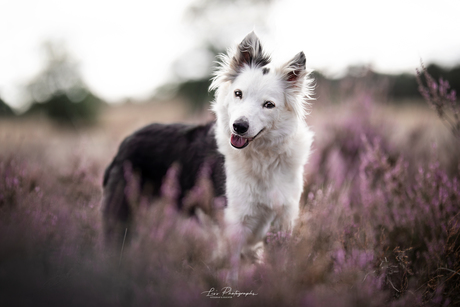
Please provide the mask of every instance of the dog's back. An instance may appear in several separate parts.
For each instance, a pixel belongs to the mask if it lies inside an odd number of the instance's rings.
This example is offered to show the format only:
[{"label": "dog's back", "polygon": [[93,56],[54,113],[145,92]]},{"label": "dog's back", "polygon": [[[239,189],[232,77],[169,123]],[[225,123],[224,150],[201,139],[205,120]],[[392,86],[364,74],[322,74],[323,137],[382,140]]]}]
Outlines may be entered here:
[{"label": "dog's back", "polygon": [[225,196],[225,175],[223,167],[224,157],[218,152],[214,135],[214,124],[210,123],[206,125],[162,124],[152,124],[141,129],[126,138],[121,144],[117,154],[105,171],[103,182],[103,208],[106,236],[117,241],[122,240],[124,230],[129,224],[132,217],[132,210],[130,206],[127,185],[131,177],[135,177],[134,185],[135,191],[149,197],[159,196],[163,179],[169,169],[174,163],[178,164],[180,171],[177,179],[180,185],[180,189],[176,204],[179,210],[182,206],[182,200],[186,192],[194,187],[200,170],[206,163],[211,170],[210,178],[214,184],[214,196]]}]

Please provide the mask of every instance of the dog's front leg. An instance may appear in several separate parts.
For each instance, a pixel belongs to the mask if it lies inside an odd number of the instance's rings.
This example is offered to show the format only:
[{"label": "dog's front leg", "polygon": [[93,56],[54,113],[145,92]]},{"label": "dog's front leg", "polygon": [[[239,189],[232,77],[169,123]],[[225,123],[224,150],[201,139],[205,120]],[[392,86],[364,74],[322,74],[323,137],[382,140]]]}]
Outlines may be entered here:
[{"label": "dog's front leg", "polygon": [[229,273],[227,277],[227,282],[232,286],[237,286],[238,282],[238,278],[240,266],[242,249],[246,242],[249,234],[249,230],[245,226],[238,222],[233,221],[227,221],[226,230],[226,235],[228,242],[228,247],[230,259],[230,268]]}]

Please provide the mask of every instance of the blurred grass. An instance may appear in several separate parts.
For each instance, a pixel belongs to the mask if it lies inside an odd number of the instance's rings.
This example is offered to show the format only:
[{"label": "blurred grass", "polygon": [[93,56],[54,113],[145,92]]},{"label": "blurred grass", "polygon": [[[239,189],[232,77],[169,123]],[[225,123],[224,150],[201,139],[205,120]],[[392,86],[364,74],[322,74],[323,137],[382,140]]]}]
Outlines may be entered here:
[{"label": "blurred grass", "polygon": [[[295,234],[290,239],[271,233],[266,243],[267,255],[266,264],[244,267],[238,291],[253,291],[258,296],[216,300],[205,297],[202,293],[213,287],[219,291],[225,284],[226,264],[213,256],[220,248],[217,228],[209,218],[201,217],[201,224],[173,211],[165,198],[151,207],[140,202],[137,220],[138,235],[124,252],[107,248],[102,241],[100,197],[103,170],[113,157],[121,140],[136,129],[152,122],[203,122],[213,118],[209,113],[189,115],[188,110],[180,101],[156,102],[104,107],[97,125],[63,129],[42,116],[0,119],[0,282],[0,306],[37,305],[58,306],[182,306],[186,305],[263,306],[376,306],[453,305],[458,303],[460,278],[454,273],[459,269],[458,226],[458,217],[449,210],[458,210],[459,145],[431,110],[422,103],[411,101],[391,105],[385,97],[360,88],[348,95],[342,95],[339,103],[334,103],[325,95],[319,95],[307,120],[316,134],[313,153],[307,168],[305,192],[301,204],[302,213]],[[447,199],[436,210],[424,203],[436,203],[437,194],[448,193]],[[432,186],[429,195],[416,194]],[[441,214],[425,212],[425,207]],[[432,226],[431,215],[438,224]]]}]

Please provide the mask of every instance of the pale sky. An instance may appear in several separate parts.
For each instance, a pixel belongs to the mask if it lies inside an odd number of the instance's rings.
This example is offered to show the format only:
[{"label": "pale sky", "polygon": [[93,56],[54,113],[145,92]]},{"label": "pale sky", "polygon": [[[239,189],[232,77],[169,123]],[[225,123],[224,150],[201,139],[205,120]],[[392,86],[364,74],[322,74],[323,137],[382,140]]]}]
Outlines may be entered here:
[{"label": "pale sky", "polygon": [[22,87],[43,68],[41,46],[45,40],[64,41],[72,56],[79,62],[83,79],[93,92],[109,102],[121,101],[127,98],[142,99],[149,97],[158,86],[172,79],[172,63],[182,55],[182,62],[194,59],[188,66],[197,70],[203,65],[197,57],[187,56],[187,51],[199,45],[199,38],[211,33],[216,37],[229,44],[238,42],[254,28],[268,48],[285,61],[302,50],[306,53],[308,66],[333,76],[341,73],[350,64],[371,64],[377,71],[393,73],[414,71],[422,58],[425,63],[436,62],[443,65],[460,65],[460,0],[417,1],[390,0],[380,1],[351,0],[347,1],[301,0],[278,1],[257,20],[252,21],[249,16],[255,12],[245,12],[245,7],[237,7],[231,23],[224,16],[227,12],[216,12],[208,19],[223,23],[213,27],[201,26],[191,27],[184,15],[185,10],[192,0],[147,1],[143,0],[117,1],[111,0],[0,0],[0,96],[7,102],[18,107],[24,100]]}]

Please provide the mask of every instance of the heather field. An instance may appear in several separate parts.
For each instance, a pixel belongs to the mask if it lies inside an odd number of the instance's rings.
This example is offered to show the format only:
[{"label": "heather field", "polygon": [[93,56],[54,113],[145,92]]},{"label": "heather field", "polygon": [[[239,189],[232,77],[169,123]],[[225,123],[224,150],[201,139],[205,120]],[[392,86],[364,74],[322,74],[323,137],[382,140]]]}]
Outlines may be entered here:
[{"label": "heather field", "polygon": [[[152,204],[140,200],[136,208],[136,235],[121,250],[104,245],[100,204],[102,175],[122,139],[136,129],[151,122],[202,122],[213,118],[207,113],[190,115],[179,101],[132,104],[104,108],[97,124],[87,127],[61,127],[39,116],[0,119],[0,306],[335,306],[451,306],[460,304],[460,139],[445,117],[455,115],[423,101],[393,101],[385,95],[384,85],[363,80],[341,84],[334,96],[326,84],[319,84],[308,121],[315,133],[314,151],[306,168],[305,187],[298,224],[292,236],[271,232],[266,240],[265,263],[244,266],[240,274],[240,283],[229,291],[225,289],[226,262],[216,258],[215,251],[223,248],[218,239],[222,208],[213,201],[205,171],[189,197],[190,202],[212,215],[199,214],[199,219],[188,219],[170,204],[177,190],[173,170],[162,186],[163,198]],[[430,86],[424,96],[430,98]]]}]

